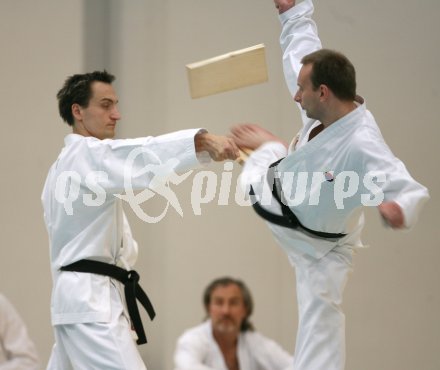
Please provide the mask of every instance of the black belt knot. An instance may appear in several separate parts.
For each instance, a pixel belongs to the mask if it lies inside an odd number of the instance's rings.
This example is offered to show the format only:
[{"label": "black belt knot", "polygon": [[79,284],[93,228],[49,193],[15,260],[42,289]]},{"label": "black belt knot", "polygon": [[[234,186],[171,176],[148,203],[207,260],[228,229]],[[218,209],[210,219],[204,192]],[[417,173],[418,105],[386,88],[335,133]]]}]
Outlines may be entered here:
[{"label": "black belt knot", "polygon": [[151,320],[153,320],[155,316],[155,312],[151,302],[147,295],[138,283],[140,278],[139,274],[134,270],[128,271],[117,266],[102,262],[84,259],[60,268],[61,271],[66,271],[92,273],[100,275],[108,276],[121,282],[124,286],[124,291],[128,312],[134,328],[138,337],[137,344],[142,344],[147,343],[147,341],[136,300],[140,302],[147,312]]},{"label": "black belt knot", "polygon": [[138,282],[140,278],[139,274],[134,270],[129,270],[127,276],[127,281],[129,282],[133,282],[138,283]]},{"label": "black belt knot", "polygon": [[252,205],[257,214],[266,220],[276,225],[288,228],[300,230],[316,238],[331,239],[335,241],[346,236],[344,233],[331,233],[318,231],[310,229],[303,225],[292,210],[283,200],[283,196],[281,184],[279,176],[277,176],[277,167],[284,158],[282,158],[270,165],[267,174],[266,179],[274,197],[281,207],[282,215],[275,214],[263,208],[256,198],[255,191],[251,185],[249,193],[252,203]]}]

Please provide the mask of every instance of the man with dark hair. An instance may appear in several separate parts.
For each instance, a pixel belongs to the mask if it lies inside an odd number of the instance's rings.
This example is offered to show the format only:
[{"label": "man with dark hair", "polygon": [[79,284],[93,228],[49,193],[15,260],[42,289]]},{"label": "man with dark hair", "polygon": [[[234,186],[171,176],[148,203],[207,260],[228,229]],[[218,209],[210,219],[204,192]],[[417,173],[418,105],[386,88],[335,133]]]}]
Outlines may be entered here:
[{"label": "man with dark hair", "polygon": [[325,49],[320,49],[303,57],[301,60],[302,66],[313,65],[310,77],[315,92],[321,85],[326,85],[336,97],[343,101],[353,102],[356,98],[356,78],[355,69],[352,63],[342,54],[336,51]]},{"label": "man with dark hair", "polygon": [[91,86],[93,82],[101,82],[105,84],[111,85],[116,78],[105,70],[103,71],[96,71],[89,73],[74,75],[66,79],[64,86],[59,91],[57,95],[59,111],[61,117],[68,125],[73,126],[75,122],[72,110],[72,105],[75,104],[86,108],[89,104],[92,92]]},{"label": "man with dark hair", "polygon": [[[115,78],[110,73],[98,72],[79,74],[69,77],[57,95],[61,117],[72,127],[73,133],[65,137],[65,145],[56,161],[50,169],[42,195],[45,221],[49,236],[53,285],[51,307],[51,316],[56,341],[49,364],[48,369],[113,369],[121,370],[146,369],[133,338],[140,344],[145,343],[146,339],[136,301],[139,300],[152,318],[156,315],[149,299],[138,283],[139,275],[132,269],[137,257],[137,244],[133,238],[122,205],[122,194],[128,190],[132,192],[166,184],[169,178],[199,165],[199,159],[204,161],[234,159],[238,156],[238,149],[231,139],[211,134],[202,129],[184,130],[160,136],[120,140],[113,140],[117,122],[121,117],[117,107],[118,98],[111,84]],[[147,171],[148,167],[153,168],[158,172]]]},{"label": "man with dark hair", "polygon": [[203,301],[207,316],[207,320],[203,323],[186,331],[178,340],[174,358],[175,362],[175,370],[292,370],[293,358],[276,343],[255,331],[249,318],[253,310],[253,303],[251,294],[247,286],[240,280],[228,277],[224,277],[215,280],[206,287],[203,297]]},{"label": "man with dark hair", "polygon": [[401,161],[394,156],[386,144],[372,115],[367,109],[363,98],[356,95],[355,69],[346,57],[338,52],[322,49],[316,25],[312,19],[313,9],[312,0],[305,0],[295,6],[295,0],[273,0],[279,11],[282,28],[280,40],[282,49],[285,78],[290,91],[301,109],[303,128],[289,145],[266,130],[254,124],[239,125],[232,129],[232,135],[238,146],[254,150],[244,165],[241,177],[243,185],[249,188],[255,211],[266,220],[278,243],[282,246],[295,270],[299,318],[295,352],[294,370],[343,370],[345,365],[345,318],[341,307],[344,288],[352,266],[353,248],[362,247],[360,235],[364,222],[361,206],[376,206],[387,225],[397,229],[408,228],[415,225],[421,205],[429,198],[427,189],[412,178]]},{"label": "man with dark hair", "polygon": [[246,314],[241,323],[240,328],[241,331],[252,330],[254,329],[252,324],[249,319],[253,311],[253,300],[250,291],[246,285],[240,280],[229,277],[224,277],[213,280],[206,288],[203,295],[203,301],[206,313],[206,319],[210,318],[209,317],[209,313],[212,301],[213,301],[213,293],[216,288],[220,287],[224,287],[234,285],[240,290],[241,297]]}]

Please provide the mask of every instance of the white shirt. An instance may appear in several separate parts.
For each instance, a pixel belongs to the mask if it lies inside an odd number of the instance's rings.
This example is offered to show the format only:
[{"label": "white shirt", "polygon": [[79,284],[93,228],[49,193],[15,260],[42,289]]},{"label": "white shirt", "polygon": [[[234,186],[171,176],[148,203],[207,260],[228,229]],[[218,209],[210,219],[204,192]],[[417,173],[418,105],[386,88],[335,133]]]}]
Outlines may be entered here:
[{"label": "white shirt", "polygon": [[[175,370],[228,370],[221,351],[213,336],[211,321],[209,320],[186,331],[178,340],[174,357],[175,363]],[[238,340],[238,358],[240,369],[247,370],[293,370],[293,356],[290,355],[275,342],[254,331],[246,331],[240,333]]]},{"label": "white shirt", "polygon": [[[383,193],[383,201],[393,201],[399,204],[404,214],[406,228],[415,224],[420,208],[429,197],[427,189],[412,178],[401,161],[395,157],[386,144],[372,114],[368,111],[363,98],[357,97],[357,108],[328,127],[308,142],[309,132],[321,122],[309,118],[302,112],[303,128],[287,150],[280,143],[270,142],[262,146],[251,155],[244,167],[241,180],[244,186],[252,184],[257,194],[271,194],[265,177],[269,165],[282,157],[287,156],[278,167],[279,173],[284,176],[289,173],[294,181],[289,194],[283,182],[283,194],[293,202],[289,205],[302,223],[310,229],[332,233],[344,233],[348,234],[338,242],[310,237],[302,232],[268,223],[275,237],[288,254],[294,251],[320,258],[336,246],[361,247],[360,233],[364,224],[362,206],[368,204],[367,200]],[[313,5],[311,0],[306,0],[281,14],[280,19],[283,27],[280,39],[283,52],[284,71],[289,89],[293,96],[297,89],[297,79],[301,66],[300,60],[303,56],[321,48],[316,26],[312,19]],[[384,181],[368,182],[368,177],[378,170],[387,177]],[[356,190],[352,195],[344,194],[344,179],[351,181]],[[263,206],[274,213],[281,214],[280,206],[273,201]],[[301,173],[308,176],[306,186],[301,190],[299,179]],[[325,174],[332,174],[334,181],[326,181]],[[313,176],[320,176],[322,181],[313,181]]]},{"label": "white shirt", "polygon": [[138,247],[132,236],[131,231],[122,207],[122,200],[116,196],[125,192],[127,184],[135,191],[146,189],[154,178],[151,173],[144,169],[150,165],[173,163],[161,174],[164,178],[173,171],[179,173],[199,165],[194,146],[194,136],[201,130],[191,129],[155,137],[120,140],[104,140],[73,134],[68,135],[65,139],[65,145],[56,161],[50,169],[42,195],[45,221],[49,236],[51,265],[53,280],[51,315],[53,325],[102,321],[107,323],[110,319],[110,278],[101,275],[59,271],[60,267],[82,259],[90,259],[123,266],[127,269],[131,269],[137,259]]},{"label": "white shirt", "polygon": [[35,370],[39,368],[39,364],[38,355],[34,344],[29,337],[25,324],[13,306],[4,296],[0,294],[0,370]]}]

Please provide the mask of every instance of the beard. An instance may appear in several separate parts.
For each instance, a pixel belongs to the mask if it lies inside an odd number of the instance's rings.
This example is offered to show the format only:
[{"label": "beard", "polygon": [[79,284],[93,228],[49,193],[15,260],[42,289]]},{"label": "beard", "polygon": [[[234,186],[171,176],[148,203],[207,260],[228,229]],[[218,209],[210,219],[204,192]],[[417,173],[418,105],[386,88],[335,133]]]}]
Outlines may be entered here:
[{"label": "beard", "polygon": [[224,333],[224,334],[231,333],[239,331],[239,326],[232,318],[228,317],[225,317],[220,319],[215,322],[214,326],[217,332]]}]

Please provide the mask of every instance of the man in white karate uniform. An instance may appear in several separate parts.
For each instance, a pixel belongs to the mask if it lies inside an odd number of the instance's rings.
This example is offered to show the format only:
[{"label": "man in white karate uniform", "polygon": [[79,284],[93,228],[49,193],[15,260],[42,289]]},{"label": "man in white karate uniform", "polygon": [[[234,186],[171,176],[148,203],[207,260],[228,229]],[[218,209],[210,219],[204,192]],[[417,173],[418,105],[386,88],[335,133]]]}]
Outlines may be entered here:
[{"label": "man in white karate uniform", "polygon": [[51,305],[51,316],[56,342],[48,365],[49,369],[141,370],[146,368],[137,350],[135,340],[140,344],[145,343],[146,339],[136,302],[138,298],[152,319],[155,313],[150,301],[138,284],[139,275],[132,269],[137,257],[137,245],[133,238],[122,207],[121,194],[156,186],[166,186],[167,178],[176,178],[177,174],[199,166],[199,157],[218,161],[237,158],[238,149],[231,139],[210,134],[202,129],[184,130],[160,136],[121,140],[113,140],[117,121],[121,118],[117,107],[118,98],[112,86],[114,76],[106,72],[97,71],[92,73],[80,74],[69,77],[57,95],[61,117],[72,127],[73,133],[66,136],[65,145],[49,172],[42,195],[45,222],[49,234],[51,266],[53,281]]},{"label": "man in white karate uniform", "polygon": [[293,356],[290,355],[274,341],[255,331],[249,319],[253,311],[253,302],[251,294],[247,286],[240,280],[228,277],[214,279],[206,288],[203,297],[203,301],[208,320],[197,326],[187,330],[178,340],[174,357],[176,370],[293,370]]},{"label": "man in white karate uniform", "polygon": [[344,288],[351,268],[353,248],[361,247],[360,233],[363,226],[362,206],[377,206],[385,222],[393,228],[409,228],[415,224],[420,207],[429,198],[427,189],[412,178],[401,161],[394,156],[386,144],[372,115],[367,109],[364,99],[356,94],[355,68],[343,54],[321,48],[316,25],[312,19],[313,3],[309,0],[296,4],[294,0],[274,0],[282,26],[280,41],[283,52],[284,73],[288,87],[302,111],[303,128],[289,145],[258,125],[244,124],[232,128],[232,136],[239,146],[255,150],[244,165],[241,179],[245,187],[251,185],[255,211],[267,220],[277,242],[283,247],[296,272],[299,317],[294,366],[295,370],[343,370],[345,365],[345,322],[341,306]]},{"label": "man in white karate uniform", "polygon": [[25,324],[17,311],[11,303],[0,293],[0,370],[36,370],[40,369],[38,355],[34,342],[30,338]]}]

